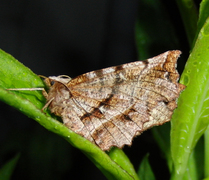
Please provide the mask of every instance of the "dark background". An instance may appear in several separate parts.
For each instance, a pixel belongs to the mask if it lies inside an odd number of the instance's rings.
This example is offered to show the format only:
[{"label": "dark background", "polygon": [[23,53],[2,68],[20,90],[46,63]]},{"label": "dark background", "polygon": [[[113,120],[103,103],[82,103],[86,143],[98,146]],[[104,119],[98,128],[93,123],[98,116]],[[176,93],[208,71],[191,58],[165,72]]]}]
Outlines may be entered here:
[{"label": "dark background", "polygon": [[[55,0],[45,1],[37,0],[33,1],[29,0],[0,0],[0,48],[9,53],[37,74],[48,76],[51,75],[67,75],[74,77],[89,71],[130,62],[147,58],[154,56],[171,49],[179,49],[183,51],[183,55],[179,63],[180,72],[182,71],[184,64],[189,52],[189,48],[184,29],[175,1],[157,0],[126,1],[122,0],[81,0],[77,1],[65,0]],[[89,159],[63,139],[41,127],[39,124],[23,115],[16,110],[0,102],[1,115],[0,122],[0,167],[17,154],[20,153],[20,158],[13,174],[13,179],[68,179],[72,178],[81,179],[106,179],[100,171],[91,163]],[[152,136],[151,131],[147,131],[135,139],[132,147],[125,147],[124,150],[130,158],[137,170],[142,159],[145,154],[149,153],[150,162],[157,179],[169,179],[169,174],[168,169],[161,153]],[[135,37],[135,24],[138,19],[140,33],[139,35],[141,51],[137,51]]]}]

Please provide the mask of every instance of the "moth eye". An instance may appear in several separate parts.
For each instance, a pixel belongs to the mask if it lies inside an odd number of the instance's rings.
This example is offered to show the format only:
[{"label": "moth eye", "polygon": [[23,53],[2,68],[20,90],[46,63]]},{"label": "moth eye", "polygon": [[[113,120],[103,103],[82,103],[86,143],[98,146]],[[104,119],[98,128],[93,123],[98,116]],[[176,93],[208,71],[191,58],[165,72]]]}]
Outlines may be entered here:
[{"label": "moth eye", "polygon": [[53,86],[55,82],[53,81],[50,82],[51,86]]}]

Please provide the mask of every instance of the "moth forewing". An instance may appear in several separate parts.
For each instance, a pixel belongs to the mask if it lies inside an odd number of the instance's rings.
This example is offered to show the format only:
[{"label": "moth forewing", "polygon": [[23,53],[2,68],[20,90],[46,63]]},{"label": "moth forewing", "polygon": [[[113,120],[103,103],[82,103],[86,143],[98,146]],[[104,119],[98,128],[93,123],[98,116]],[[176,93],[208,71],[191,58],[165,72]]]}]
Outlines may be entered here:
[{"label": "moth forewing", "polygon": [[131,145],[133,138],[147,129],[153,126],[162,124],[170,120],[174,110],[177,107],[176,100],[181,92],[186,86],[178,83],[179,75],[176,69],[176,62],[181,52],[177,50],[173,51],[168,51],[155,57],[149,59],[145,61],[138,61],[122,65],[89,72],[72,79],[68,76],[63,75],[59,76],[44,77],[44,80],[49,89],[47,94],[44,88],[13,88],[7,90],[30,90],[28,91],[42,90],[43,94],[47,101],[42,110],[48,107],[50,111],[56,115],[61,116],[64,124],[70,129],[100,147],[104,151],[109,150],[113,145],[121,148],[125,145]]}]

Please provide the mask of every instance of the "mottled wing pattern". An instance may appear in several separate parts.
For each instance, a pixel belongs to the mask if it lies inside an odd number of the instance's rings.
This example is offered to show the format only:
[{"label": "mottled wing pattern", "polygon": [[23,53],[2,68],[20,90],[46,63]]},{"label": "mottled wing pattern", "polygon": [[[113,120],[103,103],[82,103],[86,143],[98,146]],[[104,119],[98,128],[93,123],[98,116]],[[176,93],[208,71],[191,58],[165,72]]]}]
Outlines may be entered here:
[{"label": "mottled wing pattern", "polygon": [[180,51],[175,51],[169,51],[145,61],[140,61],[90,72],[79,76],[71,80],[67,83],[56,81],[49,91],[48,96],[48,100],[53,99],[49,107],[52,112],[62,117],[64,123],[67,127],[96,144],[103,150],[109,150],[113,145],[121,148],[125,145],[131,145],[133,137],[134,137],[149,128],[156,125],[160,125],[170,120],[174,110],[176,107],[176,100],[179,96],[180,93],[186,86],[177,83],[179,76],[178,72],[176,70],[176,61],[180,54]]}]

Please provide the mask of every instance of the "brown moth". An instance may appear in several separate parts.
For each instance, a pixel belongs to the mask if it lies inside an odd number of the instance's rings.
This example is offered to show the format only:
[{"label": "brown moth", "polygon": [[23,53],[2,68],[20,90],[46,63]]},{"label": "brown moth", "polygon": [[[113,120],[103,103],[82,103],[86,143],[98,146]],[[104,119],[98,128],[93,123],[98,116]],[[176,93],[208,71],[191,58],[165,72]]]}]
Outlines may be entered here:
[{"label": "brown moth", "polygon": [[181,52],[177,50],[172,51],[168,51],[155,57],[142,61],[138,61],[117,66],[94,71],[84,74],[72,79],[67,76],[49,77],[44,80],[49,87],[48,93],[44,93],[47,102],[43,109],[48,107],[52,113],[62,117],[63,123],[70,129],[94,143],[104,151],[108,150],[113,146],[121,148],[125,145],[131,145],[133,138],[152,126],[160,125],[170,120],[174,110],[177,106],[176,101],[180,93],[186,87],[178,83],[179,75],[176,69],[176,63]]}]

